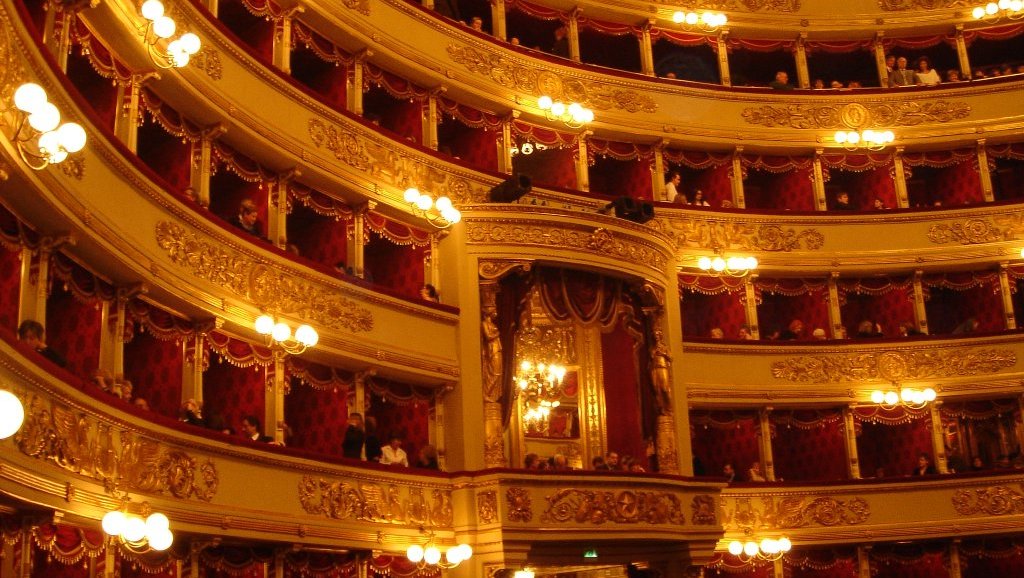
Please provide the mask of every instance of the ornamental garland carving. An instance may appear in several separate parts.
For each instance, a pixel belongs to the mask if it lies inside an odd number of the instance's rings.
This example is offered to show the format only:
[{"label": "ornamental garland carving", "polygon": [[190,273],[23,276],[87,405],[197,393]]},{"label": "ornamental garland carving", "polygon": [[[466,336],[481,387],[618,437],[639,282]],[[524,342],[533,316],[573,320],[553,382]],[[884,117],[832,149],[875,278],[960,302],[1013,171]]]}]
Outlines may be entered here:
[{"label": "ornamental garland carving", "polygon": [[693,2],[679,2],[672,0],[654,0],[661,4],[671,4],[687,10],[697,10],[748,11],[753,12],[764,11],[787,12],[796,12],[800,10],[801,0],[713,0],[699,3]]},{"label": "ornamental garland carving", "polygon": [[526,93],[535,97],[547,95],[555,99],[578,103],[595,110],[621,110],[631,113],[641,112],[652,113],[657,111],[658,105],[650,96],[636,91],[623,89],[604,83],[561,75],[546,69],[522,65],[511,58],[472,47],[449,44],[447,51],[452,60],[470,72],[485,76],[504,87]]},{"label": "ornamental garland carving", "polygon": [[219,52],[208,47],[203,46],[199,52],[190,58],[189,63],[192,67],[196,68],[207,74],[213,80],[221,80],[223,71],[222,65]]},{"label": "ornamental garland carving", "polygon": [[816,105],[794,104],[783,106],[766,105],[745,108],[741,115],[747,123],[769,127],[801,129],[874,128],[909,126],[916,126],[927,123],[945,123],[968,118],[972,109],[967,103],[938,100],[921,102],[911,101],[873,103],[865,106],[857,103],[842,105]]},{"label": "ornamental garland carving", "polygon": [[942,9],[961,7],[967,7],[979,4],[984,5],[984,2],[979,3],[972,0],[878,0],[878,5],[882,10],[889,11],[898,11]]},{"label": "ornamental garland carving", "polygon": [[293,315],[338,329],[344,329],[354,333],[373,330],[372,312],[353,301],[327,289],[274,269],[249,257],[232,252],[189,231],[177,223],[159,222],[156,228],[157,244],[167,252],[172,262],[188,270],[195,276],[219,286],[260,306],[269,307],[280,313]]},{"label": "ornamental garland carving", "polygon": [[543,226],[471,223],[467,230],[467,237],[470,243],[480,244],[489,243],[508,243],[518,245],[536,245],[576,250],[636,263],[643,263],[660,270],[665,268],[668,258],[655,248],[630,240],[617,238],[613,233],[603,228],[590,229],[586,227],[572,228],[552,223]]},{"label": "ornamental garland carving", "polygon": [[219,477],[215,464],[210,460],[199,462],[184,451],[169,448],[153,439],[118,430],[89,416],[32,393],[26,404],[25,422],[13,441],[24,455],[51,462],[67,471],[101,481],[108,490],[166,494],[182,499],[194,498],[209,502],[215,495],[219,485]]},{"label": "ornamental garland carving", "polygon": [[698,248],[712,250],[736,250],[778,252],[789,252],[795,250],[819,250],[824,244],[824,235],[816,229],[806,229],[798,230],[771,224],[761,225],[690,218],[670,220],[671,226],[675,230],[677,246],[681,248]]},{"label": "ornamental garland carving", "polygon": [[490,524],[496,522],[498,518],[498,513],[497,494],[495,490],[480,492],[477,496],[478,516],[481,524]]},{"label": "ornamental garland carving", "polygon": [[757,530],[763,528],[786,529],[802,528],[816,525],[827,527],[860,525],[864,523],[870,518],[870,507],[864,499],[858,497],[847,500],[841,500],[830,497],[786,497],[777,499],[770,496],[761,498],[761,507],[756,506],[751,498],[736,498],[734,508],[723,507],[724,526],[728,529],[746,529]]},{"label": "ornamental garland carving", "polygon": [[894,382],[903,380],[970,376],[997,372],[1016,365],[1016,356],[1013,351],[1002,349],[957,349],[938,351],[896,351],[849,354],[799,356],[772,363],[772,374],[775,378],[800,383],[830,383],[876,381]]},{"label": "ornamental garland carving", "polygon": [[652,492],[628,490],[613,490],[607,491],[593,490],[563,489],[547,497],[547,507],[540,519],[546,523],[559,522],[586,523],[600,525],[605,523],[622,524],[636,524],[636,523],[681,525],[685,523],[682,507],[678,495],[666,492]]},{"label": "ornamental garland carving", "polygon": [[408,524],[433,527],[449,526],[454,522],[450,491],[438,489],[428,490],[424,488],[372,483],[355,484],[343,481],[332,481],[303,476],[298,485],[298,497],[303,510],[310,514],[340,520],[363,521],[394,524]]},{"label": "ornamental garland carving", "polygon": [[691,520],[696,525],[716,525],[717,519],[714,497],[706,494],[694,496],[691,503]]},{"label": "ornamental garland carving", "polygon": [[1024,496],[1019,492],[1005,486],[992,486],[994,487],[969,490],[957,490],[952,497],[952,503],[957,513],[963,516],[978,514],[985,514],[995,516],[1020,514],[1024,513]]},{"label": "ornamental garland carving", "polygon": [[533,519],[532,504],[529,493],[525,488],[513,487],[507,490],[506,494],[506,498],[508,505],[508,520],[514,522],[529,522]]},{"label": "ornamental garland carving", "polygon": [[933,225],[929,228],[927,236],[932,243],[941,244],[955,242],[964,245],[986,243],[1009,239],[1010,231],[1001,229],[989,220],[973,218],[957,223],[944,223]]},{"label": "ornamental garland carving", "polygon": [[347,126],[330,124],[323,119],[311,118],[308,124],[308,130],[311,141],[318,148],[323,148],[332,153],[336,159],[369,176],[379,183],[401,189],[413,186],[447,196],[457,204],[486,201],[488,192],[486,188],[473,189],[468,180],[446,173],[416,157],[412,156],[396,146],[376,142]]}]

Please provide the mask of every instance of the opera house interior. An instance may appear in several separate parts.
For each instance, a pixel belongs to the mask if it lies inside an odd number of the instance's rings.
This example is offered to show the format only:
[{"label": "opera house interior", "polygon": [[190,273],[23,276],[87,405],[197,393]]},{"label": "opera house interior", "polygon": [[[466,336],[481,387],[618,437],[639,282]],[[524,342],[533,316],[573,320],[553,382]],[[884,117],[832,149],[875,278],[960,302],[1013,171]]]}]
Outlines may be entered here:
[{"label": "opera house interior", "polygon": [[1020,0],[191,0],[0,0],[0,578],[977,578],[1024,576],[1024,359],[1024,186],[1024,3]]}]

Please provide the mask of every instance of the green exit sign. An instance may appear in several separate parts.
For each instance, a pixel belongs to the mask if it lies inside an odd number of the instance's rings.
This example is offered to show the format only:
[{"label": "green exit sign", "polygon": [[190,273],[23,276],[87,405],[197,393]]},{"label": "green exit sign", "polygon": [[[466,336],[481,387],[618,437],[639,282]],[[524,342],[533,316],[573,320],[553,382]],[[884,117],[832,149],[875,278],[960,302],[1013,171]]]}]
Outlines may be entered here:
[{"label": "green exit sign", "polygon": [[598,554],[597,550],[592,548],[593,549],[588,549],[583,552],[583,558],[598,558]]}]

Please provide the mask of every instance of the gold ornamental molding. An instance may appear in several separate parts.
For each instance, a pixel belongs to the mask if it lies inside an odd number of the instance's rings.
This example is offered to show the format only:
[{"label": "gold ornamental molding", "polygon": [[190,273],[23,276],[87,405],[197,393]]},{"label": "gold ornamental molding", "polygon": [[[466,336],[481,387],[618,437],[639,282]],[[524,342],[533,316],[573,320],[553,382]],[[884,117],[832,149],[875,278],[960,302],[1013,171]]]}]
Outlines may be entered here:
[{"label": "gold ornamental molding", "polygon": [[1024,514],[1024,497],[1020,492],[1005,486],[993,486],[993,487],[968,490],[961,489],[956,491],[951,498],[954,507],[958,514],[965,516],[977,514],[984,514],[992,516]]},{"label": "gold ornamental molding", "polygon": [[624,89],[609,84],[558,74],[548,69],[522,65],[501,54],[488,52],[474,47],[448,44],[447,51],[452,60],[471,72],[487,77],[500,85],[510,89],[524,92],[534,97],[546,95],[554,99],[575,102],[595,110],[620,110],[631,113],[655,113],[659,107],[652,97],[637,91]]},{"label": "gold ornamental molding", "polygon": [[663,524],[684,525],[685,521],[679,496],[669,492],[655,492],[628,490],[612,490],[608,491],[592,490],[562,489],[546,497],[548,503],[545,511],[541,514],[540,521],[546,523],[569,523],[602,525],[606,523],[619,524]]},{"label": "gold ornamental molding", "polygon": [[830,497],[785,497],[777,499],[771,496],[765,496],[760,499],[760,506],[756,505],[752,497],[736,498],[733,508],[723,503],[723,520],[726,530],[758,530],[763,528],[786,529],[804,528],[814,526],[830,527],[859,525],[867,522],[871,514],[868,502],[860,497],[843,500]]},{"label": "gold ornamental molding", "polygon": [[506,224],[471,222],[467,229],[467,238],[470,244],[509,243],[520,246],[525,245],[543,246],[584,252],[636,263],[642,263],[663,271],[668,261],[667,256],[653,247],[630,239],[623,239],[602,227],[594,228],[587,226],[560,225],[554,222],[532,225],[527,222],[516,224]]},{"label": "gold ornamental molding", "polygon": [[493,490],[478,492],[477,497],[478,517],[481,524],[490,524],[498,521],[498,511],[497,492]]},{"label": "gold ornamental molding", "polygon": [[691,503],[691,520],[696,525],[713,525],[717,524],[717,518],[715,501],[713,496],[706,494],[694,496]]},{"label": "gold ornamental molding", "polygon": [[32,394],[27,400],[25,422],[13,440],[20,451],[27,456],[54,463],[63,470],[100,481],[107,491],[165,494],[181,499],[193,498],[208,502],[216,495],[220,483],[216,465],[208,459],[200,463],[186,452],[170,448],[156,440],[117,430],[113,427],[52,400]]},{"label": "gold ornamental molding", "polygon": [[525,488],[517,487],[511,487],[506,492],[506,499],[508,506],[508,520],[514,522],[529,522],[533,519],[532,504],[529,492]]},{"label": "gold ornamental molding", "polygon": [[394,524],[407,524],[431,527],[449,527],[453,521],[451,491],[393,484],[363,483],[357,484],[341,481],[329,481],[322,478],[303,476],[298,485],[298,497],[303,510],[309,514],[337,520],[347,520]]},{"label": "gold ornamental molding", "polygon": [[950,350],[908,351],[895,351],[824,355],[808,355],[791,358],[773,363],[771,368],[773,377],[793,382],[822,384],[829,383],[878,381],[891,382],[936,378],[961,377],[992,373],[1015,366],[1017,359],[1012,350],[976,348],[972,349],[955,348]]},{"label": "gold ornamental molding", "polygon": [[878,6],[885,11],[901,11],[920,10],[945,9],[961,7],[970,7],[980,3],[973,0],[878,0]]},{"label": "gold ornamental molding", "polygon": [[867,104],[851,103],[843,105],[821,104],[791,104],[783,106],[766,105],[745,108],[740,115],[747,123],[772,128],[812,129],[865,128],[886,128],[916,126],[928,123],[945,123],[968,118],[972,109],[966,102],[934,101],[903,101]]},{"label": "gold ornamental molding", "polygon": [[706,2],[679,2],[672,0],[654,0],[660,4],[669,4],[689,10],[706,10],[764,12],[798,12],[801,7],[801,0],[713,0]]},{"label": "gold ornamental molding", "polygon": [[223,73],[223,68],[219,52],[211,48],[203,46],[199,53],[190,58],[189,65],[200,70],[216,81],[221,80]]},{"label": "gold ornamental molding", "polygon": [[816,229],[795,229],[772,224],[758,225],[748,223],[717,221],[705,219],[687,218],[669,220],[670,226],[675,233],[677,246],[681,248],[697,248],[709,250],[736,250],[778,252],[788,252],[801,249],[812,251],[819,250],[824,244],[824,235]]},{"label": "gold ornamental molding", "polygon": [[175,223],[161,222],[156,225],[156,239],[159,246],[167,252],[172,262],[188,270],[194,276],[217,285],[262,307],[272,307],[277,313],[294,315],[337,329],[344,329],[354,333],[373,330],[372,312],[353,301],[327,289],[274,269],[266,264],[256,262],[253,258],[227,250],[222,245],[203,238]]},{"label": "gold ornamental molding", "polygon": [[1017,239],[1024,231],[1024,215],[1014,214],[994,217],[993,219],[973,218],[954,223],[942,223],[930,226],[927,234],[929,241],[936,244],[958,243],[964,245],[979,244]]}]

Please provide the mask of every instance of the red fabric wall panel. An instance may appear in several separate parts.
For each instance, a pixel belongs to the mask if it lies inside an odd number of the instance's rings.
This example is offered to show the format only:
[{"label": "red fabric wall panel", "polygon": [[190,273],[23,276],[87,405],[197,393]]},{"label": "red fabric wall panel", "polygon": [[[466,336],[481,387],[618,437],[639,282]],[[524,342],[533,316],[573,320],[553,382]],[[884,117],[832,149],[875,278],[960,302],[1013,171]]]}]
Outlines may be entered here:
[{"label": "red fabric wall panel", "polygon": [[54,282],[46,307],[47,318],[45,340],[50,347],[64,356],[68,363],[67,370],[83,378],[91,378],[99,365],[101,330],[101,304],[86,304],[79,301],[58,282]]},{"label": "red fabric wall panel", "polygon": [[19,314],[21,260],[21,252],[8,250],[5,246],[0,245],[0,326],[12,331],[17,330]]},{"label": "red fabric wall panel", "polygon": [[640,383],[636,355],[634,351],[634,339],[619,323],[614,330],[601,336],[602,360],[608,435],[608,450],[632,456],[642,463],[646,462],[646,450],[641,419]]},{"label": "red fabric wall panel", "polygon": [[829,168],[829,180],[825,186],[828,207],[834,207],[836,194],[841,191],[849,193],[850,203],[859,210],[869,211],[874,209],[873,203],[876,198],[881,199],[884,205],[891,209],[896,207],[896,200],[895,183],[891,171],[891,166],[884,166],[860,172],[847,171],[837,168]]},{"label": "red fabric wall panel", "polygon": [[444,122],[438,125],[439,151],[457,158],[480,170],[493,172],[498,170],[497,140],[500,135],[496,132],[480,128],[471,128],[459,121],[450,117],[445,117]]},{"label": "red fabric wall panel", "polygon": [[855,337],[859,323],[864,320],[869,320],[881,324],[883,333],[886,337],[894,337],[899,336],[899,326],[903,321],[914,321],[913,304],[910,298],[911,289],[896,289],[887,293],[875,296],[870,295],[847,293],[845,302],[840,308],[842,323],[847,330],[849,337]]},{"label": "red fabric wall panel", "polygon": [[762,303],[757,306],[759,327],[762,338],[768,335],[772,329],[785,330],[792,320],[799,319],[804,323],[804,330],[801,339],[806,340],[811,339],[811,334],[815,328],[824,328],[828,334],[829,321],[828,316],[828,306],[825,300],[826,295],[824,290],[817,290],[802,295],[790,296],[766,293],[762,294]]},{"label": "red fabric wall panel", "polygon": [[[404,440],[402,448],[407,452],[410,466],[414,466],[420,449],[429,443],[429,406],[425,403],[415,403],[411,402],[400,404],[382,399],[374,394],[367,414],[376,418],[377,422],[377,434],[382,446],[387,444],[392,433],[397,433],[403,436]],[[340,451],[340,441],[338,445]]]},{"label": "red fabric wall panel", "polygon": [[165,181],[173,194],[183,195],[186,188],[190,187],[191,165],[191,145],[179,138],[169,134],[161,127],[153,121],[151,115],[145,115],[147,121],[139,127],[137,153],[140,159],[145,163]]},{"label": "red fabric wall panel", "polygon": [[514,159],[515,170],[531,177],[534,185],[575,189],[577,185],[574,156],[577,152],[577,148],[550,148],[544,151],[527,156],[519,155]]},{"label": "red fabric wall panel", "polygon": [[876,423],[862,423],[857,438],[858,457],[862,478],[875,477],[877,468],[883,468],[885,476],[894,476],[909,475],[917,464],[917,455],[924,453],[931,457],[933,462],[930,420],[926,418],[920,418],[907,423],[892,425]]},{"label": "red fabric wall panel", "polygon": [[[691,425],[691,439],[694,456],[700,459],[708,475],[721,476],[723,467],[727,463],[732,463],[737,473],[737,481],[744,481],[747,471],[752,463],[759,461],[760,457],[758,438],[759,426],[752,417],[737,421],[733,426]],[[730,412],[711,412],[715,422],[725,422],[732,419]]]},{"label": "red fabric wall panel", "polygon": [[333,269],[340,262],[348,263],[347,252],[347,229],[349,222],[320,215],[300,203],[294,202],[292,212],[288,217],[288,241],[299,249],[300,255]]},{"label": "red fabric wall panel", "polygon": [[690,199],[698,188],[704,193],[704,197],[712,207],[721,208],[723,202],[732,203],[731,164],[725,164],[717,167],[703,170],[693,169],[686,167],[673,167],[681,173],[681,184],[679,189],[687,194]]},{"label": "red fabric wall panel", "polygon": [[994,553],[988,553],[984,556],[969,556],[962,552],[960,556],[962,578],[976,578],[1015,577],[1024,576],[1024,557],[1012,549],[1006,552]]},{"label": "red fabric wall panel", "polygon": [[756,209],[810,211],[815,210],[813,188],[810,178],[809,169],[798,169],[780,173],[772,173],[750,168],[744,184],[744,195],[746,207]]},{"label": "red fabric wall panel", "polygon": [[217,12],[217,18],[249,47],[248,53],[266,63],[272,62],[273,58],[274,23],[270,20],[253,14],[243,5],[244,0],[220,0]]},{"label": "red fabric wall panel", "polygon": [[773,461],[776,479],[782,479],[786,481],[833,480],[843,480],[849,478],[846,462],[845,440],[841,420],[808,430],[780,425],[776,426],[772,441]]},{"label": "red fabric wall panel", "polygon": [[285,398],[285,421],[291,426],[293,433],[290,446],[334,456],[341,456],[341,447],[347,425],[348,410],[345,390],[324,390],[305,385],[293,377],[290,391]]},{"label": "red fabric wall panel", "polygon": [[86,103],[88,103],[102,120],[105,127],[112,131],[117,113],[117,89],[111,80],[103,77],[98,74],[86,56],[82,56],[78,50],[74,50],[68,55],[67,66],[67,76],[82,95]]},{"label": "red fabric wall panel", "polygon": [[[291,52],[291,63],[292,75],[297,81],[306,86],[318,96],[320,100],[335,109],[341,111],[346,109],[347,97],[346,77],[348,73],[348,67],[343,65],[339,66],[331,62],[325,61],[304,45],[296,44]],[[323,38],[313,34],[321,42],[325,42]]]},{"label": "red fabric wall panel", "polygon": [[165,416],[176,418],[182,401],[181,396],[183,361],[182,345],[172,340],[164,341],[157,339],[147,332],[137,331],[132,341],[124,345],[124,375],[133,385],[133,396],[144,398],[148,403],[151,410]]},{"label": "red fabric wall panel", "polygon": [[370,233],[370,242],[364,247],[365,269],[369,271],[374,283],[393,290],[408,297],[417,297],[424,283],[424,256],[427,248],[410,245],[400,246],[374,233]]},{"label": "red fabric wall panel", "polygon": [[647,160],[637,159],[624,161],[598,155],[593,166],[589,168],[590,191],[611,196],[627,196],[638,199],[653,200],[653,185],[650,164]]},{"label": "red fabric wall panel", "polygon": [[872,577],[877,578],[948,578],[949,572],[945,564],[945,554],[941,552],[926,553],[915,559],[884,561],[872,560]]},{"label": "red fabric wall panel", "polygon": [[[210,180],[210,211],[228,223],[234,223],[239,213],[240,203],[245,199],[250,199],[255,202],[258,208],[258,216],[261,236],[267,236],[267,206],[268,200],[266,190],[261,188],[259,183],[251,183],[243,180],[222,165]],[[239,234],[246,234],[240,228]]]},{"label": "red fabric wall panel", "polygon": [[383,87],[372,85],[370,90],[364,93],[364,116],[371,121],[378,122],[381,127],[396,134],[399,140],[417,144],[422,143],[422,103],[414,99],[399,99],[390,94]]},{"label": "red fabric wall panel", "polygon": [[266,370],[258,366],[243,368],[235,367],[215,353],[211,351],[209,368],[203,374],[203,394],[204,404],[203,413],[209,424],[223,418],[223,423],[240,433],[242,418],[251,415],[256,416],[264,427]]},{"label": "red fabric wall panel", "polygon": [[978,320],[979,324],[978,332],[999,331],[1006,329],[1001,299],[998,291],[998,286],[994,283],[962,291],[935,287],[928,288],[929,297],[925,302],[926,312],[930,334],[949,334],[961,323],[972,317]]},{"label": "red fabric wall panel", "polygon": [[785,578],[858,578],[858,572],[855,559],[848,560],[837,560],[831,567],[820,569],[816,569],[808,567],[792,566],[787,565],[785,568]]},{"label": "red fabric wall panel", "polygon": [[954,206],[979,203],[984,201],[979,172],[974,169],[974,163],[970,161],[965,161],[952,166],[939,169],[936,181],[936,189],[934,194],[938,200],[942,201],[943,206]]},{"label": "red fabric wall panel", "polygon": [[741,295],[736,293],[723,293],[716,295],[706,295],[698,293],[684,292],[682,302],[683,324],[684,337],[710,337],[711,328],[719,327],[724,331],[726,339],[737,339],[740,326],[746,325],[746,315],[744,306],[740,299]]}]

